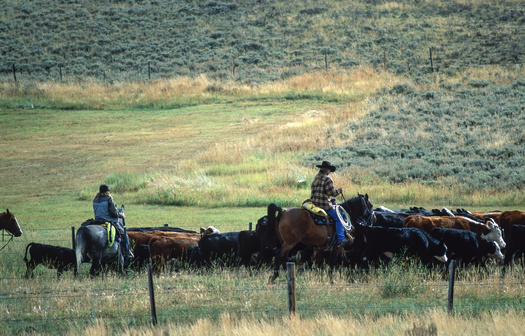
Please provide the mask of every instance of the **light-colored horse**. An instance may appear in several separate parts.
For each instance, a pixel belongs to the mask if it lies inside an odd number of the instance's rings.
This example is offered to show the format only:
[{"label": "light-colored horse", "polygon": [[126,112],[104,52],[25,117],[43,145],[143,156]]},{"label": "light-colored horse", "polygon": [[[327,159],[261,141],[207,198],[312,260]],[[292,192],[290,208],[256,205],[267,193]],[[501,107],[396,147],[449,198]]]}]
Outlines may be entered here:
[{"label": "light-colored horse", "polygon": [[[108,241],[108,236],[106,227],[94,224],[92,225],[81,226],[76,233],[76,244],[75,248],[77,267],[78,271],[80,268],[80,264],[84,262],[91,262],[90,275],[93,277],[100,275],[100,271],[110,265],[116,264],[118,272],[124,274],[124,256],[121,250],[121,245],[124,241],[120,242],[116,239],[110,247]],[[119,214],[124,214],[124,206],[120,207]]]}]

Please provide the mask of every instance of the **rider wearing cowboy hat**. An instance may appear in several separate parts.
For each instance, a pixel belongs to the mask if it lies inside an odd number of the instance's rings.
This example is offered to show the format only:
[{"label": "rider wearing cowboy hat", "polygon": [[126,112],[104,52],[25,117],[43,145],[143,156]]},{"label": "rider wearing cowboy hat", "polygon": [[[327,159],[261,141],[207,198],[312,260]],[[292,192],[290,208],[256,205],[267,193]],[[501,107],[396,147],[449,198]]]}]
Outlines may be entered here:
[{"label": "rider wearing cowboy hat", "polygon": [[323,161],[321,165],[317,165],[316,167],[320,168],[311,185],[311,196],[310,198],[313,204],[325,210],[328,214],[335,222],[336,233],[339,244],[339,247],[343,247],[349,243],[349,239],[345,236],[345,230],[337,215],[337,213],[334,207],[336,202],[332,203],[331,198],[336,196],[342,194],[342,188],[336,189],[334,187],[333,181],[328,173],[336,171],[336,167],[327,161]]}]

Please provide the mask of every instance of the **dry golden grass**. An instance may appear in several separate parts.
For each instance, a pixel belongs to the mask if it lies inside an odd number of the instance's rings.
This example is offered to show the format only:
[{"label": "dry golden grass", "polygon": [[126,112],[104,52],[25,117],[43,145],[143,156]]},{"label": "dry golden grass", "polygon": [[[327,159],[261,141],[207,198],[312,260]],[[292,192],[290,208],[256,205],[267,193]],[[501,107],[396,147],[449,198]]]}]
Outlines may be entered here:
[{"label": "dry golden grass", "polygon": [[[278,335],[301,336],[335,336],[362,335],[366,336],[393,335],[423,336],[442,335],[460,335],[465,336],[484,335],[488,336],[513,335],[523,335],[522,325],[523,315],[515,312],[503,312],[485,313],[475,318],[466,318],[458,316],[451,316],[442,311],[434,311],[429,313],[419,314],[409,314],[398,316],[389,315],[381,317],[347,318],[334,317],[328,314],[314,319],[303,319],[299,317],[285,318],[271,322],[258,320],[252,320],[248,318],[240,319],[234,318],[227,314],[223,315],[218,323],[203,319],[193,324],[181,326],[173,325],[154,327],[133,328],[116,334],[135,336],[175,335],[189,335],[193,336],[210,335],[224,336],[239,335],[262,336]],[[88,328],[79,335],[87,336],[102,336],[111,335],[115,333],[110,326],[99,320],[94,326]]]}]

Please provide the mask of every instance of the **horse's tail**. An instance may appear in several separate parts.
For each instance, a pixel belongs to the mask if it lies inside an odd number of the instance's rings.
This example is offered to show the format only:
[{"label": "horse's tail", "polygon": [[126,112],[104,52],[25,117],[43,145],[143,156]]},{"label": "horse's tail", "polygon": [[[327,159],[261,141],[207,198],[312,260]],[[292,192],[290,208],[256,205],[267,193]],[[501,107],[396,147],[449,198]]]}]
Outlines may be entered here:
[{"label": "horse's tail", "polygon": [[80,227],[77,232],[76,237],[75,247],[76,263],[76,271],[78,271],[83,260],[83,255],[86,248],[86,241],[84,236],[84,232],[86,232],[86,228],[84,227]]},{"label": "horse's tail", "polygon": [[34,243],[29,243],[26,248],[25,255],[23,260],[27,263],[29,260],[27,258],[28,251],[29,249]]},{"label": "horse's tail", "polygon": [[281,207],[273,203],[270,203],[267,210],[268,222],[268,227],[272,228],[276,228],[278,221],[278,219],[280,215],[283,210]]}]

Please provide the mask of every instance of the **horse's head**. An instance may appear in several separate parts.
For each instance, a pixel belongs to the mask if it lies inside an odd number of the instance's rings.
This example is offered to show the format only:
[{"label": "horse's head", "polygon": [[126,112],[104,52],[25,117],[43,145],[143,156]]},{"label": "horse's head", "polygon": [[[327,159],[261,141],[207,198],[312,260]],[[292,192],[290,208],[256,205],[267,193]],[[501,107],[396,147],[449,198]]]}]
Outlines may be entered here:
[{"label": "horse's head", "polygon": [[372,225],[375,223],[376,217],[373,209],[373,205],[367,194],[363,195],[358,193],[358,196],[342,203],[341,205],[349,214],[354,225],[358,223],[366,225]]},{"label": "horse's head", "polygon": [[15,216],[7,209],[4,213],[0,214],[0,229],[5,229],[16,237],[20,237],[23,233],[17,220]]},{"label": "horse's head", "polygon": [[119,216],[119,220],[121,220],[123,225],[125,226],[125,215],[124,210],[125,212],[124,204],[123,206],[122,204],[120,209],[117,209]]}]

